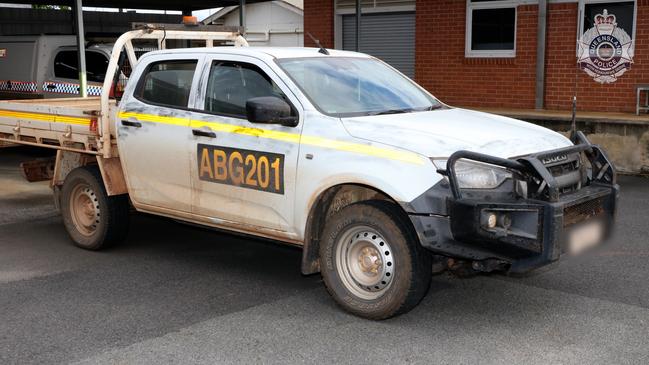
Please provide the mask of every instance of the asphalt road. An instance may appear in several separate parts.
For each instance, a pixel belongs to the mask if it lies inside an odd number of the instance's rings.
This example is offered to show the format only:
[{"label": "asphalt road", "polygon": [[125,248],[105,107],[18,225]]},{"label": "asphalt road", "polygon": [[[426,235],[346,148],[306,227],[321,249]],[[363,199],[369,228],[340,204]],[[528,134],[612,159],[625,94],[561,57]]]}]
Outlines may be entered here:
[{"label": "asphalt road", "polygon": [[257,240],[208,231],[149,216],[134,215],[131,233],[126,244],[104,252],[89,252],[73,247],[51,202],[47,184],[20,183],[17,165],[27,152],[20,149],[0,149],[0,364],[61,363],[112,364],[208,363],[315,363],[528,364],[649,364],[649,224],[649,178],[621,177],[622,194],[617,235],[609,245],[590,255],[562,260],[558,265],[521,279],[495,275],[461,279],[445,274],[435,276],[429,294],[415,310],[403,316],[380,322],[367,321],[344,313],[330,299],[317,276],[304,277],[299,274],[300,250]]}]

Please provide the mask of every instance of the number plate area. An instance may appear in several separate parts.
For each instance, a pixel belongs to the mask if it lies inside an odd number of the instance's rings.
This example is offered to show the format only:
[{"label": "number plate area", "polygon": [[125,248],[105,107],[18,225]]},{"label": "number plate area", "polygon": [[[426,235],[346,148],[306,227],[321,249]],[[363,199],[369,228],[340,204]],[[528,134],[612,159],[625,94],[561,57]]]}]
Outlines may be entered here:
[{"label": "number plate area", "polygon": [[598,245],[604,238],[604,224],[599,219],[595,219],[574,226],[569,229],[567,233],[568,241],[568,245],[567,250],[569,254],[574,255],[580,254]]},{"label": "number plate area", "polygon": [[198,144],[197,149],[198,175],[200,180],[279,194],[284,194],[284,155],[268,152],[201,144]]}]

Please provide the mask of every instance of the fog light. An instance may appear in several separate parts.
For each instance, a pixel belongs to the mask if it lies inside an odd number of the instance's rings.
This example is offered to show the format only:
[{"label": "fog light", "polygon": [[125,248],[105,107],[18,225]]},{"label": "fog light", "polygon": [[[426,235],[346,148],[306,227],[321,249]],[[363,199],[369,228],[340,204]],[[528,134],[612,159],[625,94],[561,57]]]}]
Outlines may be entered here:
[{"label": "fog light", "polygon": [[497,222],[497,218],[496,214],[492,213],[489,213],[487,217],[487,224],[488,228],[493,228],[496,226]]}]

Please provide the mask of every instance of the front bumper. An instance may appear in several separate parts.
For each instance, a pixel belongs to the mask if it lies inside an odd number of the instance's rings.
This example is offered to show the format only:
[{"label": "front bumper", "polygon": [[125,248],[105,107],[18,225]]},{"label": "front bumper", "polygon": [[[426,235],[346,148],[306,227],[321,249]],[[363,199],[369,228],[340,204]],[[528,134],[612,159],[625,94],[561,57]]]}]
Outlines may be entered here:
[{"label": "front bumper", "polygon": [[[436,201],[437,208],[442,208],[442,214],[426,214],[421,211],[422,203],[409,206],[417,206],[420,211],[412,211],[410,216],[423,246],[438,254],[475,261],[494,260],[505,263],[511,273],[522,273],[548,264],[556,260],[567,250],[568,234],[572,228],[594,220],[600,220],[606,235],[610,233],[614,222],[619,189],[616,183],[615,169],[602,149],[589,143],[582,133],[577,133],[577,145],[516,159],[503,159],[467,151],[459,151],[452,155],[447,162],[447,169],[439,172],[448,177],[447,193],[443,202],[429,198],[425,201]],[[459,188],[454,170],[454,163],[461,159],[472,160],[504,167],[511,171],[514,177],[507,187],[501,187],[499,191],[464,191]],[[577,169],[557,174],[563,160],[569,160],[568,155],[575,161],[583,161],[579,156],[587,157],[588,167],[576,162]],[[497,225],[489,224],[489,216],[496,217]],[[436,194],[440,193],[444,188],[438,188]]]}]

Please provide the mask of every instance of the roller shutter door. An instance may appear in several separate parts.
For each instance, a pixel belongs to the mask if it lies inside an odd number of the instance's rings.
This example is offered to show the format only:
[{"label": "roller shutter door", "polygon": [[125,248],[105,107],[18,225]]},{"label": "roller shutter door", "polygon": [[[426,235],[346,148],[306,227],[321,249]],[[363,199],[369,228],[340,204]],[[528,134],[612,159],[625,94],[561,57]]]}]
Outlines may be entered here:
[{"label": "roller shutter door", "polygon": [[[374,56],[386,62],[411,78],[414,78],[415,36],[415,12],[400,12],[398,13],[385,13],[363,14],[361,18],[361,40],[360,51]],[[355,50],[355,41],[356,37],[355,30],[355,15],[343,15],[343,50]]]}]

